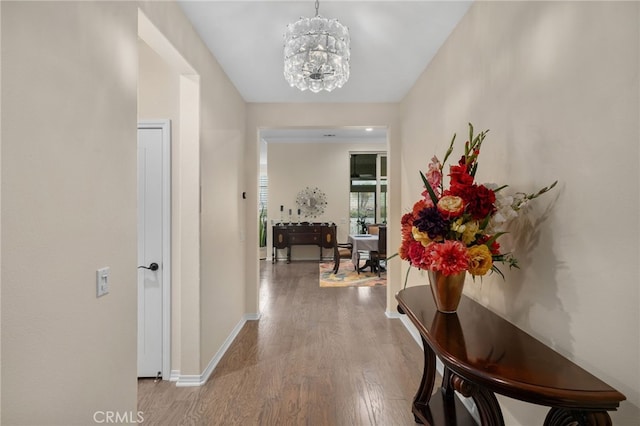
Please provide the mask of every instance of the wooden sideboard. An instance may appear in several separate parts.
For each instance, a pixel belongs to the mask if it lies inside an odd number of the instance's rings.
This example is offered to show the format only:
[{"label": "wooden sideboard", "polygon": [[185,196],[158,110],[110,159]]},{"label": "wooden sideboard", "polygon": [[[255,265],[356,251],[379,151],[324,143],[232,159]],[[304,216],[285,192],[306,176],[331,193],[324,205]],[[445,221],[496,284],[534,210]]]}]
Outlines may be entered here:
[{"label": "wooden sideboard", "polygon": [[[494,393],[536,404],[551,407],[543,423],[546,426],[611,426],[611,420],[607,412],[616,409],[626,396],[518,328],[468,297],[463,296],[457,313],[442,313],[437,311],[428,285],[405,288],[396,295],[399,313],[407,315],[421,334],[424,352],[424,367],[421,385],[414,399],[412,410],[417,422],[430,425],[475,425],[475,421],[454,395],[454,390],[474,399],[482,426],[505,426],[501,410]],[[437,356],[444,365],[443,381],[439,392],[433,392]]]},{"label": "wooden sideboard", "polygon": [[322,252],[323,248],[328,249],[334,248],[334,235],[336,235],[336,224],[301,222],[303,223],[281,224],[273,225],[272,256],[272,262],[277,261],[277,249],[287,249],[287,263],[291,262],[291,247],[295,245],[314,245],[319,247],[319,259],[322,260]]}]

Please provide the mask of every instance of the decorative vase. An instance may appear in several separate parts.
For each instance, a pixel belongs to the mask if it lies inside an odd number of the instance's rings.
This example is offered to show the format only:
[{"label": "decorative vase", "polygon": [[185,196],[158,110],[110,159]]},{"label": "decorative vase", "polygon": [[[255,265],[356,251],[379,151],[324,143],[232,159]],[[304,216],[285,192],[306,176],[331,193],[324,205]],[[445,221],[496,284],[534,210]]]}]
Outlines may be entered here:
[{"label": "decorative vase", "polygon": [[462,293],[466,276],[466,271],[447,276],[438,271],[429,270],[428,275],[432,294],[438,311],[445,313],[455,313],[461,298]]}]

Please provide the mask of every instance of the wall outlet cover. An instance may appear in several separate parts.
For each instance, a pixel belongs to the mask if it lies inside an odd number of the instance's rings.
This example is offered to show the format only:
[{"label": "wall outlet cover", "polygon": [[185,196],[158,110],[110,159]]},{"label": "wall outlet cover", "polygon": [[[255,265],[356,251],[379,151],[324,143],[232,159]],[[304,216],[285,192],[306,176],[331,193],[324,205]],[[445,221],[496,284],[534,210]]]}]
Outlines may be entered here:
[{"label": "wall outlet cover", "polygon": [[100,297],[105,295],[109,293],[109,267],[105,267],[97,270],[96,275],[96,297]]}]

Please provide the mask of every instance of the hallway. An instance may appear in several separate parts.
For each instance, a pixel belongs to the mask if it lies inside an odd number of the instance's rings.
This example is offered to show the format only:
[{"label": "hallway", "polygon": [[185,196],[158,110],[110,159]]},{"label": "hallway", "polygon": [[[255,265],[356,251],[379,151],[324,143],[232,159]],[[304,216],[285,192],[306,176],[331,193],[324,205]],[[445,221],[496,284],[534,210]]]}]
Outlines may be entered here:
[{"label": "hallway", "polygon": [[261,320],[247,322],[204,386],[189,388],[177,388],[174,383],[140,380],[138,387],[138,410],[142,412],[145,425],[373,425],[389,426],[414,425],[411,402],[420,382],[422,367],[422,351],[399,320],[387,318],[384,314],[386,287],[338,288],[320,288],[318,284],[318,264],[314,262],[275,263],[261,261]]}]

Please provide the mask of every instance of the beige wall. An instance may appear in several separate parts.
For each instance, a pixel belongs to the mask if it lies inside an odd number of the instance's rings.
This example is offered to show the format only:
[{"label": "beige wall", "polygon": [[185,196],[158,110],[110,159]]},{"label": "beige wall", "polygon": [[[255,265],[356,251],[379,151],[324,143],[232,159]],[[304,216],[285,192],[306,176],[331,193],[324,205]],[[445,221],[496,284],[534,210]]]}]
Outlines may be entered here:
[{"label": "beige wall", "polygon": [[163,119],[170,119],[172,128],[172,141],[176,141],[175,145],[179,145],[179,123],[180,113],[179,109],[180,93],[180,73],[175,69],[146,43],[140,39],[138,45],[139,61],[138,66],[139,70],[138,91],[138,119],[142,120]]},{"label": "beige wall", "polygon": [[[2,169],[1,165],[2,151],[2,109],[1,107],[2,103],[0,100],[0,242],[2,241],[2,235],[1,231],[2,225],[2,207],[1,205],[2,193],[1,189],[2,185]],[[2,278],[1,270],[0,273],[0,332],[2,329],[2,310],[1,308],[2,304],[1,300]],[[0,370],[0,424],[2,417],[2,382],[1,367]],[[0,53],[0,83],[2,80],[2,56]],[[0,367],[2,364],[1,358],[2,348],[2,340],[0,337]],[[2,244],[0,243],[0,271],[2,263],[1,248]],[[0,24],[2,17],[2,8],[0,5]],[[2,33],[0,30],[0,47],[2,44],[1,40],[2,38]]]},{"label": "beige wall", "polygon": [[[639,251],[639,131],[638,126],[639,112],[639,2],[476,2],[402,103],[402,208],[407,211],[422,191],[418,170],[424,170],[433,153],[442,157],[453,132],[458,132],[460,144],[466,139],[468,121],[480,129],[491,129],[480,157],[479,180],[511,184],[513,189],[529,192],[559,179],[558,188],[538,201],[514,227],[510,245],[521,262],[522,269],[508,274],[504,282],[497,276],[468,282],[464,291],[624,393],[628,399],[612,417],[616,425],[636,424],[640,414],[638,255]],[[541,424],[546,409],[520,403],[505,404],[505,422],[510,425]],[[413,284],[424,284],[427,279],[414,272],[411,276]]]},{"label": "beige wall", "polygon": [[[194,196],[180,201],[195,204],[193,216],[181,219],[196,222],[195,253],[174,261],[186,266],[180,279],[189,281],[188,318],[181,314],[183,349],[179,367],[182,374],[200,374],[244,314],[243,246],[237,237],[243,233],[244,213],[238,190],[243,181],[242,150],[244,142],[245,104],[174,2],[2,2],[2,209],[2,246],[2,273],[2,424],[91,424],[95,410],[111,410],[123,413],[136,411],[136,137],[138,73],[138,5],[200,77],[199,94],[188,83],[190,95],[200,96],[200,115],[187,117],[201,128],[192,153],[189,181],[196,180]],[[111,267],[111,293],[99,299],[95,297],[95,270],[104,266]],[[202,233],[199,229],[199,182],[202,186]],[[210,169],[200,175],[200,162]]]},{"label": "beige wall", "polygon": [[244,303],[245,261],[244,243],[246,231],[244,227],[245,212],[254,208],[242,199],[241,193],[245,191],[244,178],[244,147],[245,103],[219,67],[212,63],[215,73],[202,80],[201,93],[202,99],[200,146],[201,184],[202,197],[201,206],[201,243],[200,262],[201,279],[200,298],[201,320],[201,372],[205,368],[246,312]]},{"label": "beige wall", "polygon": [[[2,352],[2,424],[90,424],[96,410],[136,411],[136,159],[137,11],[134,3],[62,3],[2,2],[2,209]],[[110,266],[110,294],[96,299],[96,269]]]},{"label": "beige wall", "polygon": [[[386,142],[333,143],[306,142],[302,143],[268,143],[268,175],[269,181],[268,230],[267,245],[269,259],[271,255],[272,240],[271,223],[280,221],[280,206],[283,205],[285,210],[283,217],[285,221],[289,220],[288,209],[292,209],[293,221],[297,221],[296,195],[305,188],[319,188],[326,196],[327,205],[323,214],[315,218],[300,217],[302,221],[326,222],[331,221],[338,225],[338,241],[346,243],[349,231],[350,152],[386,152],[387,146]],[[296,246],[292,250],[292,259],[318,259],[319,251],[317,247]],[[278,255],[284,258],[286,250],[281,250]],[[331,251],[325,251],[324,256],[332,256]]]}]

